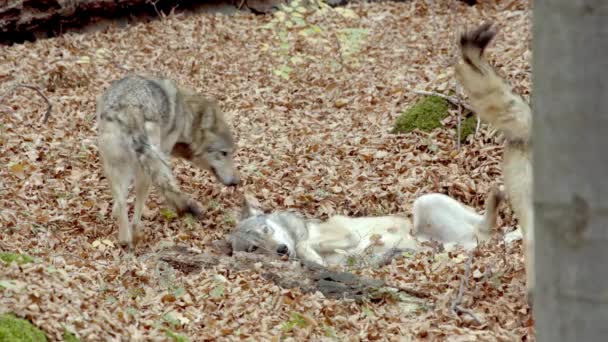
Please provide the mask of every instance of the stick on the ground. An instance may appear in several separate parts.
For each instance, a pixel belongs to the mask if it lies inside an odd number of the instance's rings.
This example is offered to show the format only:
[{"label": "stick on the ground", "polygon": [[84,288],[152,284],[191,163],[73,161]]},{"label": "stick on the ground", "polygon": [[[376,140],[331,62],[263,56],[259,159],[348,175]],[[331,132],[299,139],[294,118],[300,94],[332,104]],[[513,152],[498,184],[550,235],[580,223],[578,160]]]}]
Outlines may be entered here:
[{"label": "stick on the ground", "polygon": [[[456,106],[459,107],[457,125],[458,125],[457,130],[457,150],[460,150],[461,121],[461,113],[460,106],[474,113],[474,109],[468,104],[462,100],[455,97],[435,92],[432,92],[419,90],[413,92],[416,94],[428,96],[436,96],[444,99]],[[480,119],[477,115],[477,123],[475,133],[476,136],[480,127]]]},{"label": "stick on the ground", "polygon": [[417,90],[413,92],[416,94],[428,96],[436,96],[444,99],[456,106],[460,106],[459,105],[472,112],[474,112],[473,108],[465,102],[455,97],[435,92],[424,91],[420,90]]},{"label": "stick on the ground", "polygon": [[458,106],[457,119],[457,151],[460,151],[461,141],[461,130],[462,110],[462,106],[460,102],[457,106]]},{"label": "stick on the ground", "polygon": [[35,91],[46,101],[47,105],[47,110],[45,114],[44,115],[42,123],[44,123],[43,124],[47,122],[50,116],[52,108],[52,105],[50,101],[43,93],[38,87],[32,85],[24,84],[18,84],[14,86],[5,94],[5,95],[0,98],[0,103],[2,103],[6,97],[10,96],[17,88],[25,88],[30,89]]},{"label": "stick on the ground", "polygon": [[451,309],[455,314],[460,313],[467,314],[480,326],[481,322],[471,310],[460,307],[460,303],[461,303],[465,288],[468,284],[468,278],[470,273],[471,265],[473,257],[472,253],[467,260],[465,264],[465,270],[464,274],[461,278],[458,294],[454,301],[452,302]]}]

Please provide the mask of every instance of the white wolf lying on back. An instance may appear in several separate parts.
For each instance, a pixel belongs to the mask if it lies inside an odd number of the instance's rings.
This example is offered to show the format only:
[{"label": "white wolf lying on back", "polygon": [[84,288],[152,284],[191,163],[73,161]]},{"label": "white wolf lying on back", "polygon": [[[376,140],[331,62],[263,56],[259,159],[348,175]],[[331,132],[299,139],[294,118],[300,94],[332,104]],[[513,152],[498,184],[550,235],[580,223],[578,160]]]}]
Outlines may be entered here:
[{"label": "white wolf lying on back", "polygon": [[496,188],[492,188],[486,200],[484,216],[478,214],[472,209],[445,195],[436,193],[422,195],[413,204],[413,224],[406,218],[394,216],[365,217],[355,218],[340,215],[331,217],[325,222],[303,218],[291,212],[283,211],[266,214],[259,209],[259,205],[251,195],[245,195],[240,222],[228,239],[234,252],[240,251],[261,253],[276,256],[287,256],[291,259],[298,259],[305,263],[310,263],[325,266],[350,264],[354,260],[368,259],[371,264],[380,264],[396,252],[407,250],[420,250],[422,241],[434,240],[442,243],[448,248],[460,245],[467,249],[475,248],[478,241],[486,241],[496,223],[498,206],[503,198],[503,193]]}]

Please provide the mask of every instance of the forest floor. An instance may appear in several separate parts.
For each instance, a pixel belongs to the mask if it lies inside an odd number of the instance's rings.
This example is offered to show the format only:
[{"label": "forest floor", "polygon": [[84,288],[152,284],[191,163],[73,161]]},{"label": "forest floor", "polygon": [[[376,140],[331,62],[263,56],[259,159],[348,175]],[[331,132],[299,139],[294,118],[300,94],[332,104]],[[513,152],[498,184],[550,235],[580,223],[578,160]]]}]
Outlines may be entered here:
[{"label": "forest floor", "polygon": [[[233,271],[228,263],[188,273],[168,267],[151,256],[178,244],[203,252],[233,229],[244,191],[254,193],[266,210],[295,209],[309,217],[325,218],[333,214],[355,215],[409,214],[414,199],[427,192],[443,192],[479,210],[491,185],[503,182],[500,168],[502,141],[487,125],[456,149],[456,107],[440,128],[428,133],[390,134],[395,118],[417,100],[416,90],[461,94],[453,75],[459,32],[491,19],[500,30],[487,55],[520,94],[529,97],[530,83],[531,2],[527,1],[483,1],[472,8],[459,1],[415,1],[360,3],[341,8],[319,10],[295,8],[272,15],[170,15],[161,20],[86,34],[75,34],[2,48],[0,56],[0,97],[0,151],[0,252],[25,253],[34,259],[28,263],[0,263],[0,310],[31,320],[53,340],[60,340],[67,330],[84,341],[191,340],[399,340],[494,341],[534,340],[533,320],[526,300],[521,242],[505,245],[500,236],[516,227],[509,206],[501,207],[501,224],[492,240],[481,245],[471,257],[465,253],[423,253],[401,257],[381,268],[354,270],[355,274],[382,280],[394,286],[411,288],[423,294],[427,304],[411,311],[391,298],[362,302],[326,298],[321,294],[281,288],[254,269]],[[117,225],[110,215],[112,198],[100,165],[96,144],[95,100],[111,81],[133,72],[160,74],[176,79],[179,83],[218,98],[236,135],[238,146],[236,160],[245,184],[237,189],[224,188],[208,174],[177,160],[172,163],[181,187],[204,205],[207,215],[199,222],[170,216],[154,190],[148,202],[144,239],[131,254],[116,246]],[[31,89],[10,90],[17,83],[37,85],[54,105],[48,123],[41,122],[47,104]],[[469,276],[458,306],[474,314],[452,311],[464,273]]]}]

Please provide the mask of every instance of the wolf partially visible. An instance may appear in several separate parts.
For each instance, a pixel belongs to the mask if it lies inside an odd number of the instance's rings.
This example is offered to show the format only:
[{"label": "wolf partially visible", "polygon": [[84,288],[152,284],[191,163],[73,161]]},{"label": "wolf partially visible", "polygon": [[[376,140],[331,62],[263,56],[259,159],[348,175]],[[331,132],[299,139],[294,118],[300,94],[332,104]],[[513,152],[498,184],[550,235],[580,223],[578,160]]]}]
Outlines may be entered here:
[{"label": "wolf partially visible", "polygon": [[474,110],[481,119],[498,129],[503,134],[506,141],[504,151],[502,166],[506,191],[523,232],[524,244],[524,256],[526,267],[526,280],[529,294],[534,289],[534,214],[532,202],[532,157],[531,134],[532,113],[529,105],[518,95],[514,93],[508,83],[500,77],[485,58],[484,51],[496,33],[491,23],[486,23],[474,30],[465,33],[461,36],[460,43],[463,61],[457,65],[455,70],[457,78],[462,85]]},{"label": "wolf partially visible", "polygon": [[413,223],[405,217],[392,216],[360,217],[334,216],[325,221],[304,218],[294,212],[282,211],[265,214],[251,195],[246,195],[242,209],[241,218],[235,230],[228,238],[233,252],[241,251],[260,253],[272,256],[287,256],[309,265],[331,266],[336,265],[351,265],[355,261],[364,265],[381,265],[390,260],[395,253],[407,250],[417,251],[422,248],[421,241],[434,240],[443,243],[445,247],[450,248],[460,245],[467,249],[475,248],[478,241],[484,241],[488,239],[497,219],[497,209],[503,198],[502,192],[497,188],[493,188],[486,199],[486,207],[484,216],[478,214],[473,210],[448,196],[436,193],[423,195],[413,203]]},{"label": "wolf partially visible", "polygon": [[[188,213],[200,218],[203,211],[199,203],[180,190],[172,172],[169,161],[170,156],[186,159],[197,167],[211,171],[219,181],[226,185],[237,185],[241,180],[232,159],[235,148],[233,136],[216,101],[195,92],[180,88],[173,80],[132,75],[113,82],[97,101],[98,145],[104,170],[110,184],[114,202],[112,212],[119,225],[118,239],[121,244],[132,247],[145,203],[153,183],[167,202],[181,214]],[[127,206],[128,189],[133,180],[136,195],[133,222],[129,224]]]}]

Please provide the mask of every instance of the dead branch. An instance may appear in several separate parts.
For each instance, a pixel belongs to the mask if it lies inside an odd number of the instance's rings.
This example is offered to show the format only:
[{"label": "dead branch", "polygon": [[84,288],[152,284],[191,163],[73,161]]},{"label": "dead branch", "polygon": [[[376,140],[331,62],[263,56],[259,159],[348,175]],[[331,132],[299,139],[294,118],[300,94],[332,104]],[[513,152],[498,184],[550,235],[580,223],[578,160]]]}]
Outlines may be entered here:
[{"label": "dead branch", "polygon": [[407,287],[399,286],[390,284],[386,284],[389,286],[397,289],[400,291],[412,296],[420,298],[430,298],[431,296],[429,293],[414,289]]},{"label": "dead branch", "polygon": [[50,116],[52,109],[52,104],[50,101],[43,93],[39,88],[33,85],[23,84],[17,84],[12,87],[5,95],[0,98],[0,102],[1,104],[4,100],[4,99],[11,95],[16,89],[21,88],[25,88],[30,89],[35,91],[46,101],[47,105],[47,109],[45,114],[44,115],[42,123],[45,124],[48,120]]},{"label": "dead branch", "polygon": [[468,287],[468,280],[470,272],[473,256],[472,252],[465,264],[465,269],[464,274],[461,278],[458,294],[454,301],[452,303],[451,308],[455,315],[459,313],[467,314],[480,326],[481,322],[471,310],[460,307],[464,293],[465,287]]},{"label": "dead branch", "polygon": [[340,40],[336,32],[333,35],[337,52],[338,58],[339,56],[339,62],[341,67],[341,71],[344,68],[348,69],[350,68],[346,65],[345,60],[343,56],[342,50],[342,46],[340,42]]},{"label": "dead branch", "polygon": [[340,299],[349,298],[356,301],[379,300],[391,296],[391,293],[399,293],[416,302],[420,301],[429,295],[415,290],[395,287],[387,284],[380,280],[364,278],[348,272],[335,271],[316,265],[309,265],[301,266],[299,262],[285,262],[259,254],[237,252],[231,256],[206,254],[194,251],[182,246],[177,246],[155,254],[154,258],[161,262],[165,262],[175,269],[187,274],[211,268],[233,272],[248,271],[254,271],[262,275],[266,279],[283,288],[298,288],[305,293],[321,292],[328,298]]},{"label": "dead branch", "polygon": [[[457,115],[457,150],[460,150],[461,126],[461,111],[462,113],[461,107],[462,107],[473,113],[475,113],[474,109],[468,104],[462,100],[455,97],[435,92],[431,92],[427,91],[418,90],[414,92],[415,94],[429,96],[436,96],[444,99],[451,103],[459,108]],[[477,122],[475,133],[477,135],[480,125],[480,120],[479,116],[476,116]]]},{"label": "dead branch", "polygon": [[459,99],[455,97],[435,92],[424,91],[420,90],[415,90],[414,93],[419,95],[432,96],[436,96],[444,99],[456,106],[461,106],[470,111],[474,113],[474,111],[472,107],[462,100]]},{"label": "dead branch", "polygon": [[457,151],[460,151],[461,141],[461,131],[462,111],[462,106],[460,102],[457,106],[458,107],[457,116],[457,140],[456,138],[457,144]]}]

